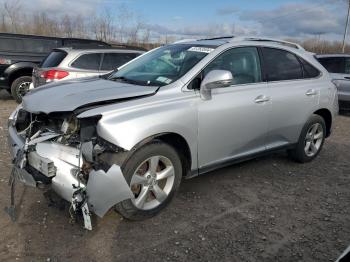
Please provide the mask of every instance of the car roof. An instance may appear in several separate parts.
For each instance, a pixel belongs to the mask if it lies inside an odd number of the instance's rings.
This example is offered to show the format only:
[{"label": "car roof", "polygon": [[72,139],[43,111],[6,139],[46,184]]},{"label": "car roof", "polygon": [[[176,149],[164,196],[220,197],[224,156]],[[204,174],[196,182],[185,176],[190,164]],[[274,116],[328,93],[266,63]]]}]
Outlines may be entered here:
[{"label": "car roof", "polygon": [[304,48],[299,45],[299,44],[286,41],[277,39],[264,37],[248,36],[241,37],[229,36],[222,36],[224,37],[219,37],[203,39],[195,40],[197,39],[186,39],[175,42],[175,44],[187,44],[198,45],[213,46],[217,47],[228,43],[251,42],[257,43],[258,42],[267,43],[270,45],[277,46],[281,46],[281,45],[296,49],[305,51]]},{"label": "car roof", "polygon": [[350,57],[350,54],[319,54],[315,56],[318,58],[325,58],[340,57]]},{"label": "car roof", "polygon": [[74,49],[70,47],[63,47],[61,48],[57,48],[53,49],[53,51],[57,50],[61,50],[66,52],[69,54],[89,53],[99,53],[118,52],[123,53],[127,52],[132,53],[143,53],[146,51],[133,49],[121,48],[100,48],[96,49],[90,48]]}]

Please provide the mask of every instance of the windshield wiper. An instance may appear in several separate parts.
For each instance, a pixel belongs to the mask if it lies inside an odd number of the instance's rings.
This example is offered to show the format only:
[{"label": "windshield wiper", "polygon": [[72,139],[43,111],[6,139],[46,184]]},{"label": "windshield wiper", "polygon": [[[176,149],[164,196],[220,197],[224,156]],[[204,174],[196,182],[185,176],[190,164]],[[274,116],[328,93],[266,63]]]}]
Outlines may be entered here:
[{"label": "windshield wiper", "polygon": [[113,81],[122,80],[120,81],[128,83],[133,84],[147,86],[149,86],[151,82],[150,81],[134,80],[126,78],[122,76],[118,77],[114,77],[108,79],[110,80]]}]

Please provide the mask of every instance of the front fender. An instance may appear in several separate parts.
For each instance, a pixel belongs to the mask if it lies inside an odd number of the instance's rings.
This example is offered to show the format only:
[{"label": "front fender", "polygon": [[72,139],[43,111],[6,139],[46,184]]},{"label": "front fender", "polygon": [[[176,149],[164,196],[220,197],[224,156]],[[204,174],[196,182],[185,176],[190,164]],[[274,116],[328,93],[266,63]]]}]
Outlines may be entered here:
[{"label": "front fender", "polygon": [[110,142],[127,150],[131,150],[136,145],[148,138],[163,133],[175,133],[183,137],[189,146],[191,152],[192,162],[192,168],[196,168],[197,164],[197,112],[195,103],[193,101],[186,99],[182,99],[156,106],[141,108],[137,110],[122,112],[103,116],[97,126],[97,132],[99,136]]}]

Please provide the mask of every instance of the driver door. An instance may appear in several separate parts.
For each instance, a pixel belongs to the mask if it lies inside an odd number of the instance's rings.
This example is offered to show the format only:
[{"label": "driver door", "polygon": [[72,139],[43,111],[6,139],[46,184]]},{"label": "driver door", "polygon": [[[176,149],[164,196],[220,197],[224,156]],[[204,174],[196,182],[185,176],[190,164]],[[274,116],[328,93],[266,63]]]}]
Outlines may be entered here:
[{"label": "driver door", "polygon": [[218,166],[222,165],[231,160],[242,158],[249,155],[266,150],[266,143],[268,116],[269,109],[271,104],[267,95],[267,83],[262,81],[262,77],[259,54],[256,47],[241,47],[231,49],[218,56],[203,71],[203,77],[212,70],[227,70],[231,72],[234,80],[231,86],[212,90],[212,97],[209,101],[201,99],[198,104],[198,154],[199,168],[209,170]]}]

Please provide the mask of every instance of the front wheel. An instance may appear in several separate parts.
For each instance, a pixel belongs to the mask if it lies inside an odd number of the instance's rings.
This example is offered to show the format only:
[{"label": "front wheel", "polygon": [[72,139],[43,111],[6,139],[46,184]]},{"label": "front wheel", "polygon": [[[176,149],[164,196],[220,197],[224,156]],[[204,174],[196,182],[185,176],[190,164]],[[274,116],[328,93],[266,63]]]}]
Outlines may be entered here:
[{"label": "front wheel", "polygon": [[310,162],[318,155],[322,148],[325,140],[326,132],[326,127],[324,119],[318,115],[312,115],[303,128],[297,145],[295,148],[289,151],[290,156],[296,161],[302,163]]},{"label": "front wheel", "polygon": [[32,81],[32,77],[28,76],[22,76],[14,80],[11,86],[11,94],[14,99],[19,103],[22,101],[22,97],[29,91],[29,87]]},{"label": "front wheel", "polygon": [[122,168],[124,176],[134,195],[134,199],[128,199],[116,205],[116,210],[124,217],[131,220],[142,220],[154,216],[168,204],[174,195],[180,184],[182,176],[182,166],[180,158],[176,150],[169,145],[159,141],[155,141],[147,144],[134,152],[132,156],[127,159]]}]

